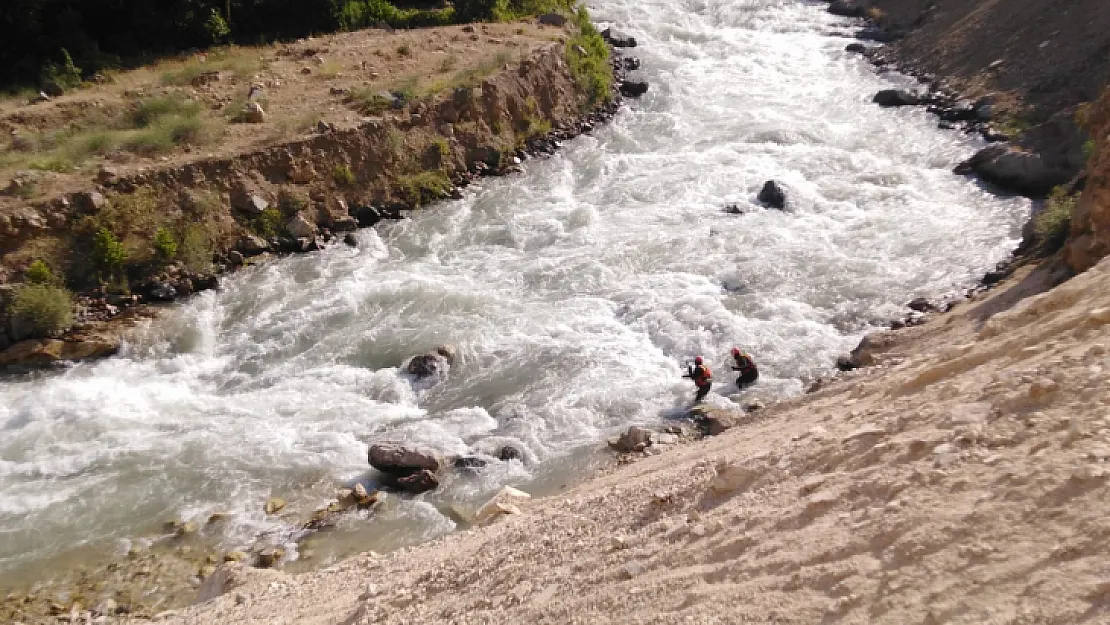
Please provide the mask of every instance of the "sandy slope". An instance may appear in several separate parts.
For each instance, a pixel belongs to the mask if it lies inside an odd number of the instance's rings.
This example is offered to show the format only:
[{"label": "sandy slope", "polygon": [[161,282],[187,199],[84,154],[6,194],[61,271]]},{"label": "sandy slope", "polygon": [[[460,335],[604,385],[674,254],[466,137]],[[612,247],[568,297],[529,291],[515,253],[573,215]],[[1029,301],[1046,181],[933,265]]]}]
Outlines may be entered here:
[{"label": "sandy slope", "polygon": [[366,554],[327,570],[295,578],[271,571],[229,570],[243,585],[206,604],[160,618],[167,623],[349,624],[418,623],[1110,623],[1110,491],[1110,388],[1106,385],[1110,342],[1110,261],[1047,293],[1022,299],[1042,286],[1048,271],[1021,271],[1005,290],[962,306],[922,327],[900,332],[879,363],[812,395],[767,410],[755,421],[721,436],[627,465],[559,497],[530,502],[521,514],[388,556]]}]

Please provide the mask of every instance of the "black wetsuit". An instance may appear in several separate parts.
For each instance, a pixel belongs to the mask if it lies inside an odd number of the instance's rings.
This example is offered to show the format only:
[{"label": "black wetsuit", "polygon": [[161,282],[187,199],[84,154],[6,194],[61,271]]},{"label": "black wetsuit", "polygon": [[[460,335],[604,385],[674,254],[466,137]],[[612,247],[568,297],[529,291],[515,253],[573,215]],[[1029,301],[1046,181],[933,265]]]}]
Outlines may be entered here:
[{"label": "black wetsuit", "polygon": [[737,379],[737,386],[742,390],[756,382],[759,376],[757,367],[752,359],[743,353],[734,357],[736,362],[732,369],[741,373]]}]

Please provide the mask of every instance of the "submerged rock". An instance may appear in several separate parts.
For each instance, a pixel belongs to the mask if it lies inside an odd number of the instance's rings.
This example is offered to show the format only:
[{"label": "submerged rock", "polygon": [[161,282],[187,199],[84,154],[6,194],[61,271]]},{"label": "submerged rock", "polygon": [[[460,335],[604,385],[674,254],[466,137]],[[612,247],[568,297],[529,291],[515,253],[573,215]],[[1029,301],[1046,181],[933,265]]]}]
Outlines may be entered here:
[{"label": "submerged rock", "polygon": [[515,447],[508,445],[501,447],[498,453],[498,458],[502,461],[507,462],[513,460],[519,460],[523,461],[524,456],[523,452]]},{"label": "submerged rock", "polygon": [[649,87],[648,83],[644,81],[625,81],[620,84],[619,90],[622,96],[632,98],[641,96],[647,92]]},{"label": "submerged rock", "polygon": [[406,473],[421,470],[438,471],[441,466],[440,458],[432,451],[416,447],[408,447],[392,443],[381,443],[370,446],[368,453],[368,462],[374,468],[385,473]]},{"label": "submerged rock", "polygon": [[760,192],[757,199],[764,204],[775,209],[781,209],[785,208],[787,199],[784,189],[776,182],[772,180],[765,183]]},{"label": "submerged rock", "polygon": [[918,95],[905,90],[889,89],[880,91],[874,96],[872,101],[882,107],[890,107],[911,106],[920,104],[921,100]]}]

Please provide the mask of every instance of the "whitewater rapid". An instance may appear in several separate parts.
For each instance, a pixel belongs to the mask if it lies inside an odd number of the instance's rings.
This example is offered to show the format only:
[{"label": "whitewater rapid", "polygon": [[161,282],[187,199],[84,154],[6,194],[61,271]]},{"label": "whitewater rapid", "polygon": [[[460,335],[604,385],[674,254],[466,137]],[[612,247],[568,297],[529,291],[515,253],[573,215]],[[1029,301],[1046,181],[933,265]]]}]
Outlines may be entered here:
[{"label": "whitewater rapid", "polygon": [[[476,502],[503,483],[521,484],[573,469],[576,454],[629,424],[660,422],[690,400],[693,389],[680,377],[682,360],[702,353],[719,371],[716,403],[729,403],[728,348],[740,344],[754,355],[764,376],[754,392],[771,399],[803,392],[803,382],[822,374],[870,328],[899,314],[912,297],[941,295],[968,284],[1012,250],[1029,207],[1025,200],[996,198],[949,170],[979,146],[957,133],[940,131],[924,111],[879,109],[868,101],[900,78],[877,76],[864,61],[843,51],[848,22],[824,13],[824,4],[776,0],[604,0],[592,14],[636,36],[650,91],[607,126],[567,144],[555,158],[527,161],[522,174],[485,182],[465,197],[357,234],[360,244],[272,262],[226,277],[219,292],[204,293],[136,332],[120,357],[0,382],[0,572],[73,549],[149,533],[166,517],[202,518],[214,511],[233,511],[230,544],[274,525],[260,510],[265,497],[279,494],[308,509],[324,501],[336,483],[365,474],[367,442],[386,437],[420,442],[446,453],[493,453],[506,443],[523,449],[526,462],[491,463],[479,478],[450,478],[443,491],[393,505],[380,529],[397,542],[421,540],[452,529],[444,502]],[[408,358],[444,342],[458,346],[460,360],[437,385],[416,384],[399,369]],[[773,178],[790,193],[789,211],[766,210],[753,203],[760,186]],[[722,211],[731,202],[748,211],[742,216]]]}]

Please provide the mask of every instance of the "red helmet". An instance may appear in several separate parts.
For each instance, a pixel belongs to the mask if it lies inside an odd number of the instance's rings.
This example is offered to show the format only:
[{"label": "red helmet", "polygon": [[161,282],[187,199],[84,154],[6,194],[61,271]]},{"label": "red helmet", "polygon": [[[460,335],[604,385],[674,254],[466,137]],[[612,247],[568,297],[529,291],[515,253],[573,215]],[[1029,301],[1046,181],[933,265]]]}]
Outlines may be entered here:
[{"label": "red helmet", "polygon": [[703,359],[701,356],[697,356],[694,360],[695,365],[699,365],[703,364]]},{"label": "red helmet", "polygon": [[740,348],[736,347],[733,347],[731,351],[732,355],[734,356],[738,356],[742,353],[741,352]]}]

